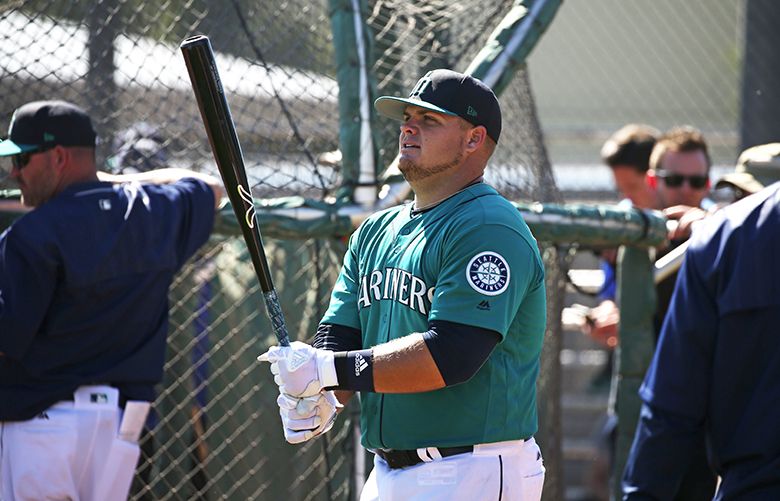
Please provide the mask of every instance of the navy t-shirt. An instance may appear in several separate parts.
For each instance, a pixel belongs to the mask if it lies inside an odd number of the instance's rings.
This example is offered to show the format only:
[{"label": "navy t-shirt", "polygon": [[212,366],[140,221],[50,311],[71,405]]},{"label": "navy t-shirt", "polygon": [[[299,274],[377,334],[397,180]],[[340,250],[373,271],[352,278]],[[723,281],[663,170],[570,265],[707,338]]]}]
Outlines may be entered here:
[{"label": "navy t-shirt", "polygon": [[214,193],[208,185],[196,179],[185,179],[170,185],[113,184],[100,182],[86,183],[69,187],[53,199],[21,217],[0,236],[0,351],[6,355],[0,357],[0,421],[29,419],[57,401],[68,398],[82,384],[113,384],[127,399],[154,400],[153,385],[162,379],[168,318],[168,288],[176,272],[210,236],[214,218]]}]

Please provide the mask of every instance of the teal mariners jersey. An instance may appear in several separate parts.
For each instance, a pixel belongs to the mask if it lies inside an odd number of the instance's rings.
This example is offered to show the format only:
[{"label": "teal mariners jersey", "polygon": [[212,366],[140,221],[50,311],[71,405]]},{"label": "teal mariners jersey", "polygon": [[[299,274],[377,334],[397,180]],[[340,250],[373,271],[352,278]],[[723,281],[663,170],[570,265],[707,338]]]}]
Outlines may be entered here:
[{"label": "teal mariners jersey", "polygon": [[427,211],[413,217],[410,204],[374,214],[353,234],[323,322],[360,329],[365,349],[416,332],[427,332],[429,320],[449,321],[496,331],[503,337],[486,362],[471,379],[463,383],[428,392],[409,394],[361,393],[362,444],[367,448],[406,449],[435,446],[446,447],[526,438],[537,432],[536,385],[546,317],[544,270],[535,239],[515,207],[486,184],[478,182]]}]

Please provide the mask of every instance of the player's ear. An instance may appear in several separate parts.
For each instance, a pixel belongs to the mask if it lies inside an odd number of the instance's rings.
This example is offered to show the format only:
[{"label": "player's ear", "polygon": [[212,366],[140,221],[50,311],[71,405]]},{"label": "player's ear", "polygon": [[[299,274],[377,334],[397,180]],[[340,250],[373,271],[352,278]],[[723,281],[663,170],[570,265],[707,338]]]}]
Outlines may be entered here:
[{"label": "player's ear", "polygon": [[646,177],[646,181],[649,187],[654,190],[657,188],[657,184],[658,180],[656,173],[654,169],[649,169],[647,172]]},{"label": "player's ear", "polygon": [[68,158],[70,154],[70,151],[64,147],[60,145],[56,145],[51,151],[52,164],[58,172],[61,172],[65,167],[68,162]]},{"label": "player's ear", "polygon": [[468,131],[466,144],[467,150],[472,151],[476,150],[484,144],[487,137],[487,132],[485,126],[477,126],[472,128]]}]

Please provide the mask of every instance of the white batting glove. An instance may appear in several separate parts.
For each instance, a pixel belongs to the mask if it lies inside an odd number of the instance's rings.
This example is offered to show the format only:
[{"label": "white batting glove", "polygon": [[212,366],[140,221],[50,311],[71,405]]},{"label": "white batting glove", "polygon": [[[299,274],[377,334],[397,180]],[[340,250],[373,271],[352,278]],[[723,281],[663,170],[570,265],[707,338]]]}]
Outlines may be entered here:
[{"label": "white batting glove", "polygon": [[274,376],[274,380],[279,387],[280,392],[295,397],[308,397],[317,395],[324,388],[338,385],[334,362],[334,355],[332,351],[317,349],[307,344],[295,340],[290,346],[273,346],[265,353],[259,356],[257,360],[271,362],[271,371]]},{"label": "white batting glove", "polygon": [[281,393],[277,399],[280,411],[285,439],[289,444],[297,444],[307,441],[328,431],[333,427],[337,414],[337,410],[343,407],[336,398],[333,391],[326,391],[314,396],[302,398],[292,397]]}]

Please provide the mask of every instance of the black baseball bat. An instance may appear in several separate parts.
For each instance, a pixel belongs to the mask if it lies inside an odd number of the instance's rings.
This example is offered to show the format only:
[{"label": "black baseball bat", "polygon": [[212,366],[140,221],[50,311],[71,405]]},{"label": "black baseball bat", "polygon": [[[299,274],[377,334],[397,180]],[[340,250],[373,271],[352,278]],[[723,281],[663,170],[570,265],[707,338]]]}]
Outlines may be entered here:
[{"label": "black baseball bat", "polygon": [[184,40],[180,46],[214,157],[250,254],[255,271],[263,292],[267,312],[272,324],[275,335],[280,345],[288,346],[290,342],[278,296],[274,287],[257,222],[254,202],[247,177],[241,149],[232,117],[221,82],[211,44],[207,36],[197,35]]}]

